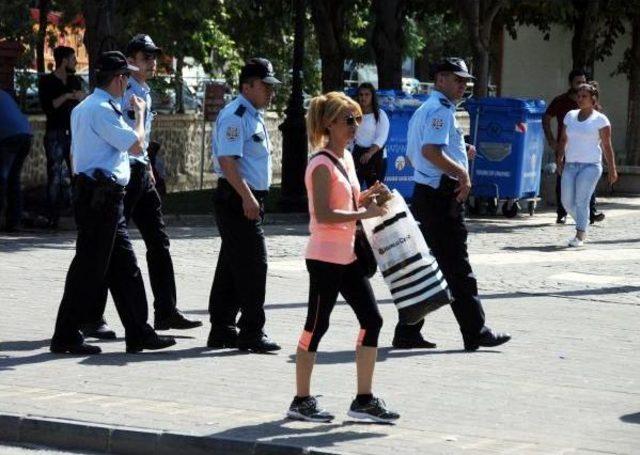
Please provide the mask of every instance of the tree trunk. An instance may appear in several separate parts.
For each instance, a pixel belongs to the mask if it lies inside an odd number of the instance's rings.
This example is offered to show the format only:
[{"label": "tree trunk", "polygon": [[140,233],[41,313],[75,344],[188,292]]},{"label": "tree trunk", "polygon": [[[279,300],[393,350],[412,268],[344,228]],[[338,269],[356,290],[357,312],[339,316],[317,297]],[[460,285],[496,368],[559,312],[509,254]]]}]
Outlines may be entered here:
[{"label": "tree trunk", "polygon": [[46,70],[44,60],[46,36],[48,21],[48,14],[50,10],[51,2],[50,0],[39,0],[38,4],[39,14],[39,24],[36,42],[36,62],[37,72],[40,74],[44,74]]},{"label": "tree trunk", "polygon": [[372,41],[378,75],[378,89],[395,89],[400,90],[402,86],[402,65],[405,47],[404,26],[406,20],[407,4],[406,0],[373,0],[372,6],[375,14],[375,22]]},{"label": "tree trunk", "polygon": [[90,84],[92,88],[95,84],[95,78],[94,69],[95,63],[99,55],[103,52],[112,50],[116,50],[120,48],[117,38],[123,39],[124,35],[123,28],[123,19],[118,8],[120,0],[83,0],[82,7],[82,11],[85,19],[86,29],[83,41],[88,54],[89,64]]},{"label": "tree trunk", "polygon": [[506,4],[505,0],[458,0],[460,12],[467,25],[470,43],[473,50],[473,73],[476,78],[474,82],[474,96],[479,97],[486,97],[488,94],[489,76],[489,60],[491,45],[491,34],[493,22],[498,12]]},{"label": "tree trunk", "polygon": [[346,1],[340,0],[311,0],[312,19],[317,36],[322,68],[322,86],[324,92],[344,89],[344,69],[345,51],[344,38]]},{"label": "tree trunk", "polygon": [[626,162],[631,165],[640,166],[640,15],[635,15],[632,19],[632,42],[630,51],[629,68],[629,87],[628,110],[626,145]]},{"label": "tree trunk", "polygon": [[176,66],[175,77],[174,81],[175,93],[175,112],[181,114],[185,112],[183,94],[183,79],[184,55],[175,55],[176,62]]},{"label": "tree trunk", "polygon": [[597,18],[601,17],[599,0],[573,0],[573,5],[577,13],[572,41],[572,51],[573,67],[583,69],[588,72],[590,77],[594,78],[594,68],[596,49],[596,42],[599,22]]},{"label": "tree trunk", "polygon": [[422,49],[422,55],[416,58],[415,65],[415,76],[419,81],[424,82],[430,80],[430,66],[431,62],[429,60],[429,43]]}]

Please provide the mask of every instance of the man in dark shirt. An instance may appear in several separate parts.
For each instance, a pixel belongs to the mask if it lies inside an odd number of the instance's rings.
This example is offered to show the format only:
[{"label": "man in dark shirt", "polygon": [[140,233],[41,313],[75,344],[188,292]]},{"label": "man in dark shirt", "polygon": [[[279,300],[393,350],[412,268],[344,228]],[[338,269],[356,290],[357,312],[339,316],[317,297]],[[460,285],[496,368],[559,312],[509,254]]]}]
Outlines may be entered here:
[{"label": "man in dark shirt", "polygon": [[71,47],[59,46],[54,49],[54,56],[56,68],[52,73],[41,76],[39,83],[39,99],[47,118],[44,144],[47,161],[47,196],[49,227],[56,228],[58,224],[63,180],[63,162],[71,175],[70,144],[70,116],[73,109],[85,96],[82,90],[80,77],[74,75],[76,64],[75,52]]},{"label": "man in dark shirt", "polygon": [[[576,100],[577,88],[582,84],[587,82],[586,72],[581,69],[575,69],[570,72],[568,79],[570,86],[568,91],[554,98],[547,108],[542,122],[545,136],[549,145],[556,154],[558,153],[558,144],[562,130],[564,117],[571,110],[578,109],[578,105]],[[566,217],[567,213],[562,204],[561,199],[561,177],[558,173],[556,183],[557,217],[556,223],[563,224],[566,222]],[[590,199],[590,223],[602,221],[605,217],[604,213],[596,211],[595,191]],[[554,138],[551,128],[551,119],[555,117],[557,124],[557,134]],[[602,110],[598,105],[597,109]]]}]

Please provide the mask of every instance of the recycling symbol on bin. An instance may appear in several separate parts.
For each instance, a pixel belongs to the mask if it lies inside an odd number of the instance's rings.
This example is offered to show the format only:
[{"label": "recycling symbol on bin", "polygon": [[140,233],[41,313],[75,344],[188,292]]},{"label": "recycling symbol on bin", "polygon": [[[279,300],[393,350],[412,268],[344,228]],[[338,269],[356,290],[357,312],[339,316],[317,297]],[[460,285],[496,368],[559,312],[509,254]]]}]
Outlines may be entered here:
[{"label": "recycling symbol on bin", "polygon": [[487,129],[490,135],[494,136],[498,136],[502,133],[503,127],[498,123],[493,122],[488,125]]}]

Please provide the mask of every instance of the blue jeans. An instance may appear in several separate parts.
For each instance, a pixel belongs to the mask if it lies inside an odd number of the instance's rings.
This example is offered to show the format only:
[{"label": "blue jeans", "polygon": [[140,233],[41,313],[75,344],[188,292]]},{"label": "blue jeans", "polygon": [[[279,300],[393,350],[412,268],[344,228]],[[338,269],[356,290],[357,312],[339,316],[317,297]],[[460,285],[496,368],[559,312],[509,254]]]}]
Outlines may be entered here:
[{"label": "blue jeans", "polygon": [[602,165],[599,163],[587,163],[571,162],[565,164],[562,174],[561,188],[562,204],[570,215],[576,222],[576,230],[586,232],[587,226],[589,222],[589,202],[595,190],[598,181],[602,173]]},{"label": "blue jeans", "polygon": [[64,191],[68,190],[65,184],[65,174],[63,164],[65,164],[70,175],[70,150],[71,140],[70,136],[66,130],[47,130],[44,139],[44,144],[47,162],[47,192],[48,214],[49,221],[56,224],[59,218],[60,207],[65,198]]},{"label": "blue jeans", "polygon": [[0,213],[3,210],[5,197],[7,202],[6,220],[6,229],[12,229],[20,226],[22,207],[21,182],[20,180],[22,167],[31,147],[32,135],[17,135],[8,138],[0,142]]}]

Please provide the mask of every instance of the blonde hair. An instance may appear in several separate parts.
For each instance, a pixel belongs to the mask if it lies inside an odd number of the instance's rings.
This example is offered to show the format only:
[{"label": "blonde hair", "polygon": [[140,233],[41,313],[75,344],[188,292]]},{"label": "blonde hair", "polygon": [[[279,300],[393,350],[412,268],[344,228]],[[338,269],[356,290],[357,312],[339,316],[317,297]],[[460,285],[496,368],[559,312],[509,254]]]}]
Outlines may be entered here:
[{"label": "blonde hair", "polygon": [[362,111],[360,105],[354,100],[343,93],[334,91],[312,98],[306,117],[307,133],[312,150],[318,149],[324,146],[328,137],[328,131],[327,127],[337,119],[344,111],[356,112],[358,116],[362,116]]}]

